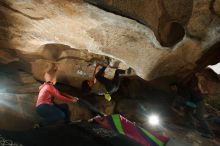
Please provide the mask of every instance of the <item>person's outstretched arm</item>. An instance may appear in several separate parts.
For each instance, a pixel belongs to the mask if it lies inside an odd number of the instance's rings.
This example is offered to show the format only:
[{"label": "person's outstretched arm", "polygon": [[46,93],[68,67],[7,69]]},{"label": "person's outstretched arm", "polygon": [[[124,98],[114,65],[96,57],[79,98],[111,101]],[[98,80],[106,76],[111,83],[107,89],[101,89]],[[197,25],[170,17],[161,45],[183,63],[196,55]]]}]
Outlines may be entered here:
[{"label": "person's outstretched arm", "polygon": [[95,78],[97,70],[99,66],[98,64],[97,64],[93,73],[93,76],[91,80],[89,80],[91,86],[92,83],[92,86],[95,82],[96,76]]},{"label": "person's outstretched arm", "polygon": [[76,103],[79,99],[78,97],[75,97],[66,93],[62,93],[64,92],[60,93],[66,97],[71,98],[75,100]]},{"label": "person's outstretched arm", "polygon": [[50,85],[49,92],[58,99],[61,100],[68,102],[77,102],[78,100],[78,98],[77,97],[69,96],[71,95],[65,96],[64,96],[61,94],[60,93],[53,85]]}]

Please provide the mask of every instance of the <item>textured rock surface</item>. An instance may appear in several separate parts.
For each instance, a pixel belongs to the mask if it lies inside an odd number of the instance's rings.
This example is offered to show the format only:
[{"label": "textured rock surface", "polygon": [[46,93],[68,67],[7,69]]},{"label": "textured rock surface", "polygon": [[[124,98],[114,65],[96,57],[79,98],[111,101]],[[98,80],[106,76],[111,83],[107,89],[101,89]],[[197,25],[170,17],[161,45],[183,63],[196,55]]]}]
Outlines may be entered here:
[{"label": "textured rock surface", "polygon": [[[111,114],[114,110],[125,115],[130,119],[134,119],[143,123],[143,110],[140,105],[141,104],[146,108],[150,107],[146,98],[159,100],[163,103],[162,107],[157,107],[161,110],[165,104],[161,99],[166,100],[168,95],[162,94],[150,94],[156,90],[148,86],[145,86],[142,79],[149,80],[164,76],[176,74],[183,77],[200,70],[208,65],[216,63],[220,61],[219,54],[220,30],[220,17],[219,0],[177,0],[147,0],[137,1],[107,0],[85,0],[95,5],[92,5],[81,0],[25,0],[21,1],[17,0],[5,0],[0,2],[0,68],[6,72],[1,76],[0,102],[1,117],[6,117],[0,121],[1,128],[13,129],[20,128],[25,128],[32,126],[36,119],[36,114],[34,110],[34,104],[36,99],[38,83],[28,75],[15,70],[21,70],[31,73],[37,80],[43,80],[43,75],[47,67],[52,63],[56,63],[59,67],[58,74],[58,81],[72,86],[79,87],[82,80],[92,77],[94,66],[87,66],[96,60],[100,62],[107,62],[106,56],[110,57],[113,68],[109,68],[107,75],[110,79],[114,73],[114,67],[118,66],[123,69],[130,67],[134,69],[136,74],[142,78],[138,80],[127,80],[128,84],[124,84],[120,91],[124,98],[134,98],[121,100],[122,97],[113,96],[112,102],[107,102],[101,97],[88,97],[88,100],[106,114]],[[91,117],[91,113],[87,110],[77,105],[70,105],[72,113],[72,120],[87,119]],[[190,132],[186,131],[180,137],[184,135],[193,136]],[[199,138],[195,137],[190,143]],[[194,145],[201,145],[200,141]],[[142,114],[137,114],[140,110]],[[137,115],[142,118],[138,119]]]},{"label": "textured rock surface", "polygon": [[156,37],[161,44],[165,46],[172,46],[182,39],[185,33],[184,30],[183,26],[187,23],[192,13],[193,1],[189,0],[181,0],[177,1],[167,0],[159,0],[151,1],[153,0],[137,1],[126,1],[110,0],[112,1],[106,0],[85,0],[87,1],[98,6],[107,10],[113,12],[123,15],[136,20],[150,27],[153,31]]},{"label": "textured rock surface", "polygon": [[[21,68],[33,73],[36,78],[42,80],[42,75],[47,62],[56,62],[60,64],[59,78],[58,81],[63,81],[75,86],[79,86],[79,81],[92,76],[93,67],[87,68],[88,60],[95,56],[88,54],[93,53],[102,55],[98,57],[108,56],[117,60],[121,61],[124,68],[132,67],[136,71],[137,75],[144,79],[148,80],[163,76],[174,74],[181,74],[196,67],[195,63],[206,50],[219,40],[220,35],[219,28],[220,25],[219,16],[211,12],[210,8],[211,2],[204,0],[187,1],[183,0],[177,2],[168,0],[164,1],[142,1],[138,2],[130,1],[96,1],[96,5],[109,9],[117,13],[138,20],[147,26],[145,26],[133,20],[122,17],[102,10],[79,0],[75,1],[70,1],[66,0],[60,1],[45,1],[31,0],[17,1],[7,0],[0,2],[0,34],[1,52],[0,61],[5,64],[14,61],[19,61]],[[218,1],[214,1],[213,8],[218,14]],[[109,73],[109,78],[113,73]]]},{"label": "textured rock surface", "polygon": [[213,0],[213,6],[212,6],[215,13],[216,14],[220,16],[220,0]]}]

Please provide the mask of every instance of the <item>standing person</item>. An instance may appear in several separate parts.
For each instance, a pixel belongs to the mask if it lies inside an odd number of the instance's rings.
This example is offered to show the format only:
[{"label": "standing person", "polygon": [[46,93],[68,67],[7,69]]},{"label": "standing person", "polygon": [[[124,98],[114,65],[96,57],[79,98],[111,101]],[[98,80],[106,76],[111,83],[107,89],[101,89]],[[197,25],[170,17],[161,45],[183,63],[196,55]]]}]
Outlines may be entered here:
[{"label": "standing person", "polygon": [[184,109],[184,123],[187,127],[191,128],[195,128],[195,125],[194,116],[198,121],[202,130],[202,136],[209,138],[213,138],[214,134],[213,133],[209,128],[208,124],[205,119],[204,116],[205,111],[204,106],[204,99],[202,95],[198,89],[197,86],[193,86],[191,90],[191,88],[185,88],[178,85],[174,83],[170,85],[171,89],[175,94],[175,97],[173,105],[177,106],[182,107],[181,109],[185,108]]},{"label": "standing person", "polygon": [[56,98],[63,101],[70,102],[74,103],[78,101],[78,99],[77,97],[73,97],[69,95],[64,95],[66,96],[61,95],[59,91],[54,87],[54,85],[56,82],[56,73],[58,68],[57,67],[55,64],[52,64],[51,68],[46,72],[44,76],[45,82],[39,88],[39,93],[38,98],[36,104],[36,110],[38,114],[42,117],[44,121],[43,123],[45,124],[49,124],[61,121],[69,122],[70,114],[69,109],[67,104],[54,104],[53,102],[53,98]]},{"label": "standing person", "polygon": [[204,82],[200,82],[200,79],[197,72],[195,75],[196,79],[195,77],[196,82],[194,83],[196,83],[194,90],[195,91],[193,96],[197,103],[196,113],[196,117],[198,120],[203,131],[202,136],[210,138],[214,138],[214,134],[210,129],[207,122],[206,121],[204,117],[205,112],[205,108],[204,95],[207,95],[208,94],[207,90],[203,90],[203,85],[202,83]]},{"label": "standing person", "polygon": [[119,89],[120,83],[120,74],[125,74],[126,72],[125,70],[117,69],[116,70],[114,76],[115,77],[111,80],[105,77],[104,78],[105,71],[107,67],[108,66],[103,66],[96,74],[96,71],[99,66],[100,65],[96,65],[95,72],[94,70],[93,78],[90,80],[84,80],[82,84],[82,91],[85,93],[93,93],[97,95],[104,95],[105,99],[109,101],[111,100],[111,96],[110,95],[114,93]]},{"label": "standing person", "polygon": [[185,88],[181,86],[177,83],[173,82],[175,83],[171,83],[170,85],[170,89],[173,95],[172,103],[171,107],[173,111],[174,111],[180,115],[183,116],[186,111],[186,104],[187,100],[189,100],[190,95],[189,91]]}]

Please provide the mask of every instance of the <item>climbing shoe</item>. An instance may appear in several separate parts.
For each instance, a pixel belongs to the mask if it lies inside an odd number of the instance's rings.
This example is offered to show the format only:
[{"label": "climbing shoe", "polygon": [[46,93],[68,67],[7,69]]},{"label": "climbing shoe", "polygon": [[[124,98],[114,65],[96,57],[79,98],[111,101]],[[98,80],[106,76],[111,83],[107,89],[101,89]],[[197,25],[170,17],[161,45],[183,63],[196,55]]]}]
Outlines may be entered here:
[{"label": "climbing shoe", "polygon": [[133,69],[129,67],[126,71],[126,74],[129,75],[131,74],[132,70]]},{"label": "climbing shoe", "polygon": [[126,72],[126,71],[121,69],[117,69],[116,72],[117,72],[121,75],[125,74]]}]

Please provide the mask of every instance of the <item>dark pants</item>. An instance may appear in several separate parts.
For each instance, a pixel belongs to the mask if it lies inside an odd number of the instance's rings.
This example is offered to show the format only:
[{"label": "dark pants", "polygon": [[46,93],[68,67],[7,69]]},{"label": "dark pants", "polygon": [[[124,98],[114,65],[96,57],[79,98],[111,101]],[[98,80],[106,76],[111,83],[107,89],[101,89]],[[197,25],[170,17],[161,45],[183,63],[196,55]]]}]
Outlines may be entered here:
[{"label": "dark pants", "polygon": [[219,116],[215,118],[214,117],[214,121],[219,127],[220,125],[220,116]]},{"label": "dark pants", "polygon": [[120,79],[119,75],[122,74],[126,73],[125,72],[124,70],[117,69],[115,72],[114,77],[111,81],[110,79],[104,77],[103,75],[106,69],[106,67],[102,67],[99,71],[100,72],[97,72],[96,76],[95,76],[98,81],[104,85],[107,91],[111,94],[115,92],[119,89],[120,83]]},{"label": "dark pants", "polygon": [[36,109],[37,113],[42,117],[44,121],[43,120],[42,124],[49,124],[57,122],[69,122],[70,114],[69,109],[67,104],[56,104],[52,105],[46,104],[43,104],[39,105]]},{"label": "dark pants", "polygon": [[[204,117],[205,109],[204,105],[204,101],[201,101],[197,103],[197,106],[195,110],[195,117],[198,121],[202,130],[203,133],[209,134],[213,134],[213,133],[210,129],[207,122],[206,121]],[[193,110],[188,109],[187,111],[186,109],[186,119],[185,119],[187,124],[194,124],[193,114]]]}]

